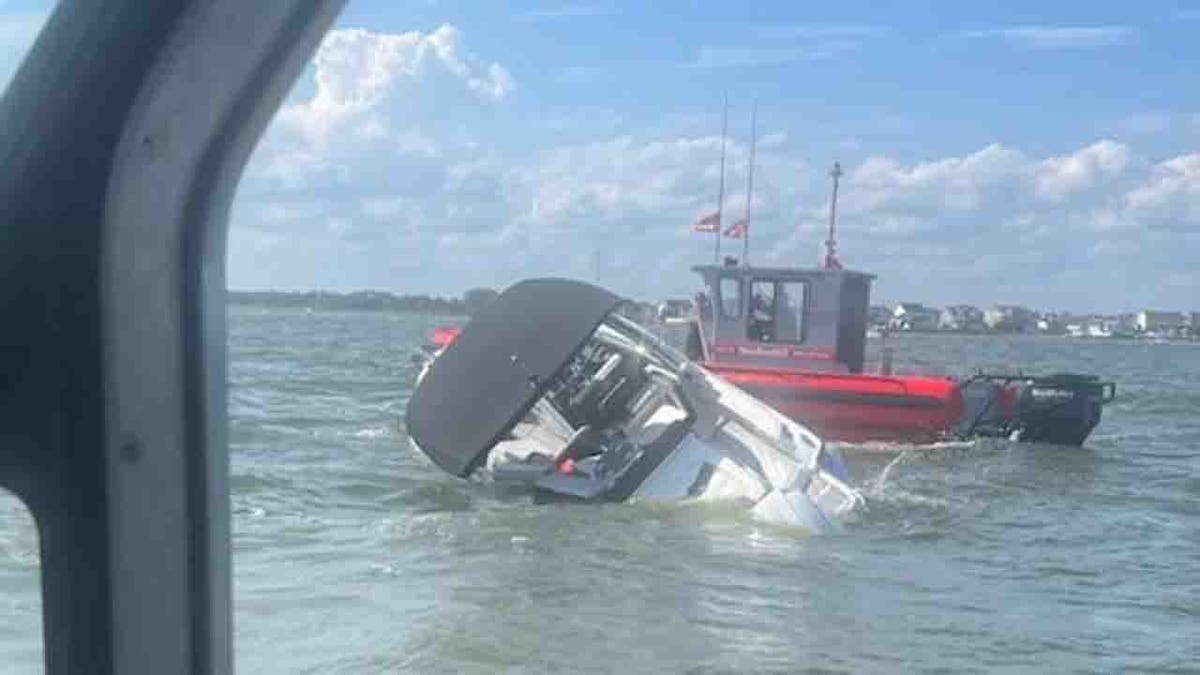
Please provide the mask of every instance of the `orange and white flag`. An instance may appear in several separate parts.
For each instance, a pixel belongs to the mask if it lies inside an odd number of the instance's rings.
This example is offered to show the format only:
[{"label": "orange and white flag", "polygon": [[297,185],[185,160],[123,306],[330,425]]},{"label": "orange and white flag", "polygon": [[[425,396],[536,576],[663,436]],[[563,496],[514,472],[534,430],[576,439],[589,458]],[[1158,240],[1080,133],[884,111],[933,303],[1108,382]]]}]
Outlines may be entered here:
[{"label": "orange and white flag", "polygon": [[743,238],[748,233],[749,223],[747,219],[741,219],[733,224],[724,231],[724,236],[736,239]]},{"label": "orange and white flag", "polygon": [[714,233],[720,231],[720,212],[716,211],[702,216],[695,221],[691,228],[693,232]]}]

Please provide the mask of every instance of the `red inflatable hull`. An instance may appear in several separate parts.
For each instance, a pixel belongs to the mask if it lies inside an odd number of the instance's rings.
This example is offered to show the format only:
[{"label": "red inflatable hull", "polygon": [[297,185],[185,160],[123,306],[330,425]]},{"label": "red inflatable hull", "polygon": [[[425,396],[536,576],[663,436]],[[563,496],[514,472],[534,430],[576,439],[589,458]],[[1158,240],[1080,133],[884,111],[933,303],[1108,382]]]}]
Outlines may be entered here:
[{"label": "red inflatable hull", "polygon": [[963,401],[958,383],[952,379],[922,376],[876,376],[762,368],[707,362],[703,366],[828,439],[851,442],[888,441],[911,443],[933,442],[952,429],[962,415]]}]

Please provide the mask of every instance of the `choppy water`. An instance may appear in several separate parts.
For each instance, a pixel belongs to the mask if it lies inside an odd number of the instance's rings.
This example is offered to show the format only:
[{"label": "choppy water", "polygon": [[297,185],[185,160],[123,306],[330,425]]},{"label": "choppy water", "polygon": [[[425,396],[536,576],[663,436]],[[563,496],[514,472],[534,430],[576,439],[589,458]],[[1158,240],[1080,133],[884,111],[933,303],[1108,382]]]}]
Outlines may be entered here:
[{"label": "choppy water", "polygon": [[[951,372],[1021,363],[1029,371],[1085,370],[1116,378],[1119,396],[1084,450],[1001,443],[954,444],[881,454],[848,447],[850,470],[871,498],[869,512],[842,534],[814,539],[758,524],[735,510],[695,506],[532,506],[526,498],[450,479],[409,448],[399,421],[414,377],[408,358],[436,320],[380,313],[332,313],[233,308],[230,322],[236,636],[240,672],[674,672],[1121,671],[1195,671],[1200,655],[1200,346],[996,337],[918,336],[888,338],[902,368]],[[0,670],[37,670],[40,652],[34,528],[9,498],[0,505]]]}]

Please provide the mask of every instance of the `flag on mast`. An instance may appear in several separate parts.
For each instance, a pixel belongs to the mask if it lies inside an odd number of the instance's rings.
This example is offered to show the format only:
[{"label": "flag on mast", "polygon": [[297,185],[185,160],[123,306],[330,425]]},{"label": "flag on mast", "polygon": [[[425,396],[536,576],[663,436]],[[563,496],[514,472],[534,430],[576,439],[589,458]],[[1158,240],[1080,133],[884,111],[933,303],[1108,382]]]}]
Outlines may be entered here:
[{"label": "flag on mast", "polygon": [[720,231],[720,211],[715,211],[700,217],[693,223],[691,228],[693,232],[708,233],[715,233]]},{"label": "flag on mast", "polygon": [[746,236],[749,230],[749,221],[746,217],[739,220],[724,230],[724,236],[735,239],[740,239]]}]

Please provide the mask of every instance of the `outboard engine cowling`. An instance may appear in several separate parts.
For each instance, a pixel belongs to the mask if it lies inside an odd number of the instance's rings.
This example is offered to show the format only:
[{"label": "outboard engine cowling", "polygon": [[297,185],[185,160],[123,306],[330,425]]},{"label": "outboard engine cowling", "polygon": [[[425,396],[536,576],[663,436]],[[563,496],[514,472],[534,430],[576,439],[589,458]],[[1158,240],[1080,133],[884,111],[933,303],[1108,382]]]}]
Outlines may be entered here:
[{"label": "outboard engine cowling", "polygon": [[1115,397],[1115,383],[1101,381],[1091,374],[1059,373],[1040,377],[1012,375],[979,374],[963,383],[965,413],[959,425],[959,434],[963,437],[986,436],[1007,438],[1018,441],[1078,446],[1082,444],[1099,422],[1103,405]]}]

